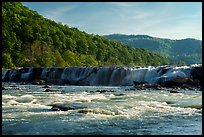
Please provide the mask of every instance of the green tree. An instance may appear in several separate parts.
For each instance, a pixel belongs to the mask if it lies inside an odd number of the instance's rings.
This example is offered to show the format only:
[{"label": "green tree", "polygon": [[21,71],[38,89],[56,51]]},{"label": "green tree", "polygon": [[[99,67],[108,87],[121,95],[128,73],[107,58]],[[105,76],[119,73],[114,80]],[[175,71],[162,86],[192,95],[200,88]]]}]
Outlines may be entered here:
[{"label": "green tree", "polygon": [[2,64],[3,68],[11,68],[16,66],[12,63],[12,60],[10,54],[6,53],[3,53],[2,56]]},{"label": "green tree", "polygon": [[56,50],[54,54],[55,60],[54,66],[57,67],[64,67],[69,66],[67,64],[62,57],[58,50]]},{"label": "green tree", "polygon": [[79,62],[79,58],[77,54],[68,50],[66,51],[62,54],[63,59],[64,59],[68,66],[81,66],[82,65],[80,61]]},{"label": "green tree", "polygon": [[[31,10],[19,2],[2,2],[2,53],[5,53],[4,57],[9,56],[10,65],[4,63],[5,67],[12,66],[11,64],[18,66],[46,67],[57,66],[80,66],[85,65],[89,66],[102,65],[156,65],[160,65],[164,64],[169,61],[164,58],[158,54],[152,54],[148,51],[143,49],[131,47],[123,43],[112,40],[108,40],[101,36],[87,33],[76,28],[71,28],[67,25],[63,25],[62,23],[57,23],[40,15],[35,11]],[[185,57],[190,62],[200,56],[200,53],[192,57],[182,54],[182,56],[175,56],[174,58],[180,59],[181,57]],[[146,44],[150,45],[151,41],[147,41]],[[144,36],[139,36],[143,39],[147,38]],[[162,53],[166,54],[166,49]],[[184,41],[183,46],[187,44]],[[152,44],[154,48],[156,44]],[[152,39],[149,36],[148,39]],[[161,40],[157,40],[161,43]]]},{"label": "green tree", "polygon": [[79,59],[83,66],[97,66],[98,64],[98,63],[93,55],[80,55]]},{"label": "green tree", "polygon": [[24,60],[29,62],[26,63],[30,66],[39,67],[50,67],[54,65],[55,59],[53,55],[53,53],[49,47],[46,43],[41,43],[40,41],[36,41],[30,44],[27,44],[25,51],[25,54],[27,57],[28,58]]}]

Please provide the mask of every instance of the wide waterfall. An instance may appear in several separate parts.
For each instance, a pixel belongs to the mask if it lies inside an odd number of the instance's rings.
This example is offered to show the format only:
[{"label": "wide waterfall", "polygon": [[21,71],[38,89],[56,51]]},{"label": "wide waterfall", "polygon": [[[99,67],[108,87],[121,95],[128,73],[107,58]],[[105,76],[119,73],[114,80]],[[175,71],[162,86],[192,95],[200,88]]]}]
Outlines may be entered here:
[{"label": "wide waterfall", "polygon": [[187,66],[163,66],[155,67],[151,66],[147,67],[120,67],[116,66],[108,67],[109,66],[103,67],[77,67],[55,68],[20,68],[9,70],[2,70],[2,82],[31,82],[35,80],[43,80],[49,83],[56,84],[60,83],[61,84],[73,85],[94,86],[128,86],[133,85],[133,81],[140,82],[146,82],[151,84],[160,83],[173,78],[191,78],[193,75],[194,69],[199,67],[202,68],[202,65],[191,65]]}]

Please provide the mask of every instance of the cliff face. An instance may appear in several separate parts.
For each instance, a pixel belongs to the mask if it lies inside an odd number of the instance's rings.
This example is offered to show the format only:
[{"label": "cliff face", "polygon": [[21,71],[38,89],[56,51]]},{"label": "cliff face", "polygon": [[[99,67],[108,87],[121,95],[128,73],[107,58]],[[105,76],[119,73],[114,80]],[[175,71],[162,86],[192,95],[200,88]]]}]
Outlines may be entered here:
[{"label": "cliff face", "polygon": [[90,86],[100,86],[98,85],[107,86],[125,86],[134,85],[134,81],[137,82],[143,82],[151,84],[159,84],[164,86],[166,82],[172,80],[176,80],[180,78],[185,81],[184,78],[188,78],[201,85],[203,84],[202,77],[202,65],[198,66],[182,66],[178,67],[174,66],[147,67],[146,68],[140,67],[115,67],[117,66],[111,67],[79,67],[57,68],[24,68],[9,70],[2,70],[2,82],[27,82],[35,84],[43,84],[47,83],[54,84],[60,84]]}]

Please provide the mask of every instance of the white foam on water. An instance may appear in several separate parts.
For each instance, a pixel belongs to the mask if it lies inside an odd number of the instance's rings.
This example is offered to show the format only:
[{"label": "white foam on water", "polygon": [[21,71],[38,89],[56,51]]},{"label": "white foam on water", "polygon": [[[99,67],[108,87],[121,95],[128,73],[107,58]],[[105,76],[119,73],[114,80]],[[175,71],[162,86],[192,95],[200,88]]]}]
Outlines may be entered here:
[{"label": "white foam on water", "polygon": [[5,104],[8,105],[13,105],[11,106],[15,105],[18,105],[20,103],[15,100],[12,99],[10,100]]},{"label": "white foam on water", "polygon": [[26,94],[26,95],[19,96],[23,99],[31,99],[35,98],[35,96]]},{"label": "white foam on water", "polygon": [[[27,92],[21,92],[17,93],[13,92],[4,92],[2,96],[2,118],[3,124],[9,122],[10,118],[11,122],[15,123],[22,121],[21,126],[23,122],[28,122],[31,127],[39,124],[42,128],[44,124],[52,130],[56,132],[54,124],[52,128],[44,123],[50,124],[53,123],[58,123],[57,125],[67,127],[65,126],[71,123],[76,126],[72,130],[77,130],[82,125],[87,125],[87,128],[94,124],[104,126],[104,124],[116,124],[117,122],[108,123],[111,121],[135,120],[139,120],[141,121],[149,118],[153,118],[159,119],[167,117],[177,117],[202,116],[202,109],[196,109],[196,107],[202,105],[202,93],[182,93],[172,94],[165,90],[161,91],[124,91],[125,88],[111,87],[99,87],[95,86],[93,87],[61,86],[66,92],[62,93],[50,93],[50,94],[43,92],[41,88],[36,88]],[[51,109],[53,104],[59,104],[71,105],[76,106],[76,110],[60,111],[52,111]],[[85,92],[86,90],[91,91],[95,91],[99,89],[104,89],[108,90],[111,89],[117,92],[98,93],[94,92]],[[54,86],[51,88],[58,88],[59,86]],[[50,131],[40,132],[43,133]],[[14,119],[19,119],[18,121]]]},{"label": "white foam on water", "polygon": [[100,106],[96,108],[89,109],[85,109],[85,112],[87,112],[86,117],[88,119],[104,119],[117,118],[121,119],[128,118],[126,119],[144,118],[148,113],[148,117],[158,117],[172,115],[176,116],[177,115],[192,115],[200,111],[200,110],[192,108],[176,107],[168,105],[166,102],[154,101],[148,101],[140,100],[142,101],[134,100],[136,101],[132,100],[135,98],[132,98],[131,101],[127,102],[121,102],[118,104],[113,105],[109,100],[107,103],[108,104],[101,107]]},{"label": "white foam on water", "polygon": [[5,99],[16,99],[17,97],[16,96],[8,95],[2,95],[2,100]]}]

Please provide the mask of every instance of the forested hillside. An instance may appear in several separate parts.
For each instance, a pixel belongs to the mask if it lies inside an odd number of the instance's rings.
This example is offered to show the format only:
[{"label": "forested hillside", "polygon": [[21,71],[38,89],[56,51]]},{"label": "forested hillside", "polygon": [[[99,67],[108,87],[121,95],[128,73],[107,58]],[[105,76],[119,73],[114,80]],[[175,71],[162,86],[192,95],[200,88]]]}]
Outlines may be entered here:
[{"label": "forested hillside", "polygon": [[105,37],[112,40],[116,40],[124,43],[134,47],[143,48],[156,52],[163,56],[168,57],[169,60],[172,64],[176,64],[180,63],[185,64],[197,64],[202,63],[202,41],[194,39],[187,38],[187,39],[176,40],[166,39],[151,37],[147,35],[128,35],[118,34],[115,34],[111,35],[106,35]]},{"label": "forested hillside", "polygon": [[35,11],[31,10],[19,2],[3,2],[2,5],[2,68],[21,67],[55,67],[78,66],[111,66],[115,65],[122,66],[132,66],[139,65],[143,66],[150,65],[162,65],[168,63],[167,59],[159,55],[154,52],[150,52],[146,50],[138,48],[134,48],[125,44],[111,40],[108,40],[103,37],[98,35],[88,34],[79,30],[76,28],[71,28],[67,25],[63,25],[62,23],[57,23],[40,15]]}]

